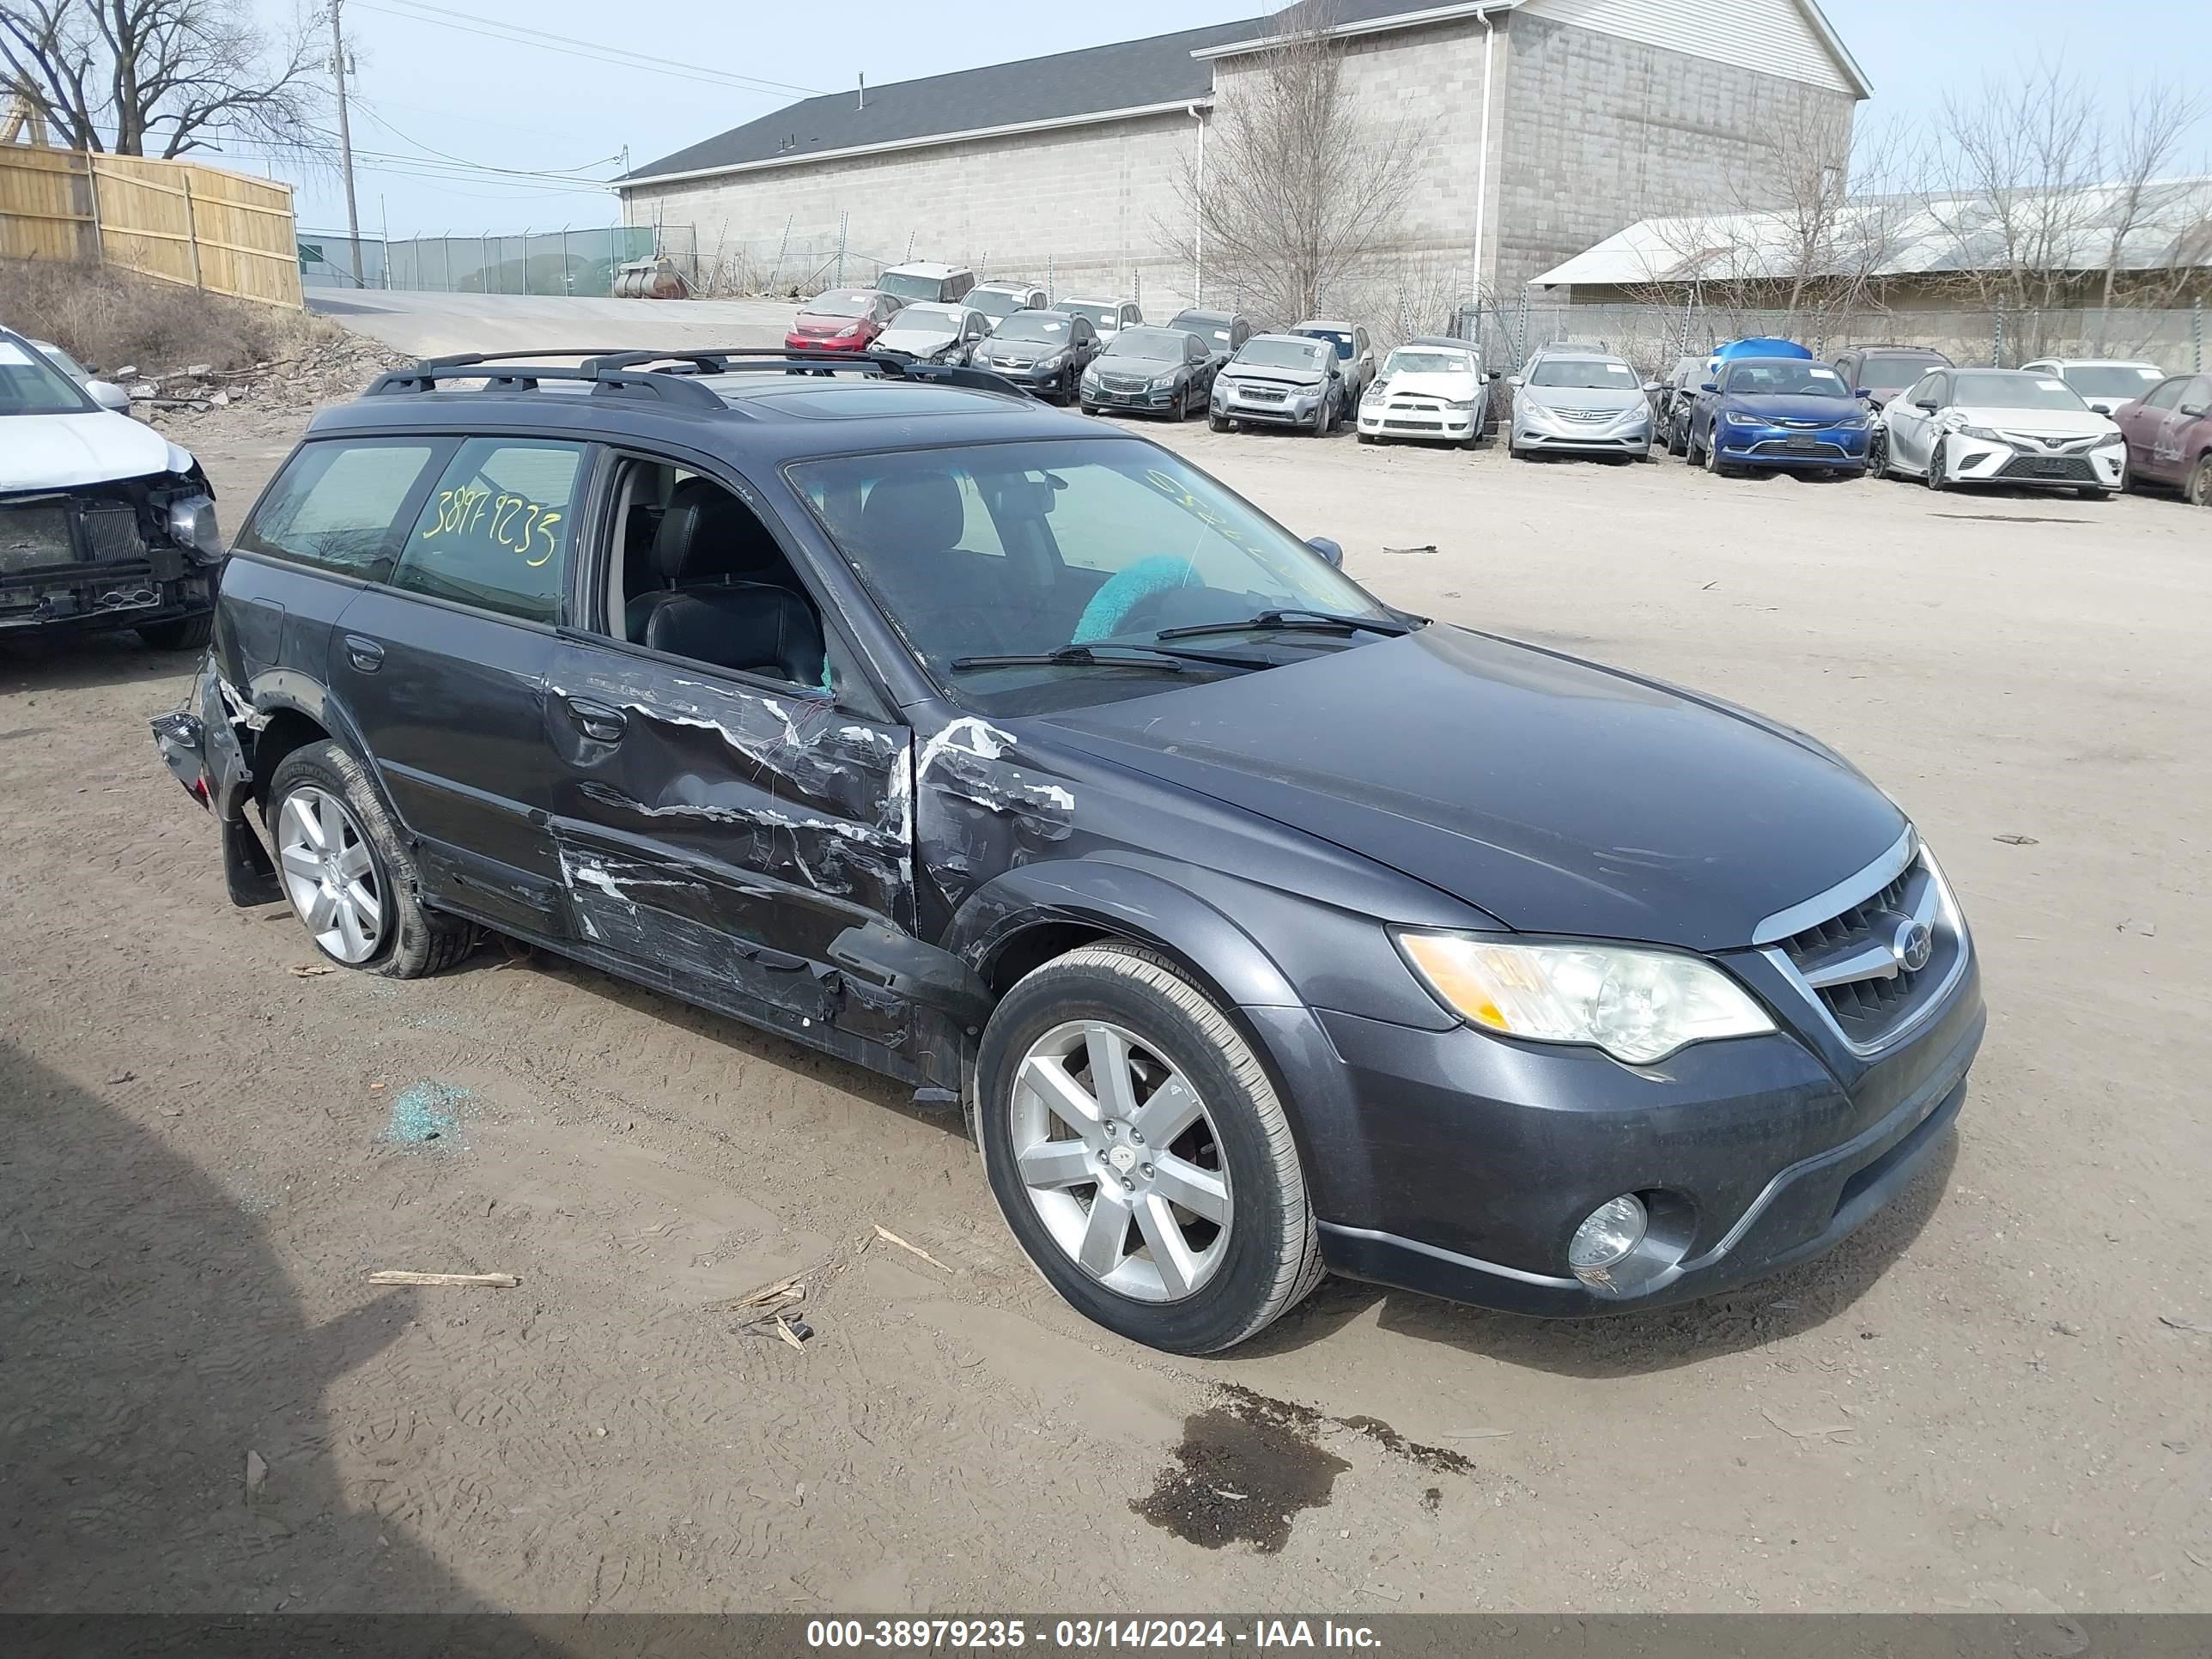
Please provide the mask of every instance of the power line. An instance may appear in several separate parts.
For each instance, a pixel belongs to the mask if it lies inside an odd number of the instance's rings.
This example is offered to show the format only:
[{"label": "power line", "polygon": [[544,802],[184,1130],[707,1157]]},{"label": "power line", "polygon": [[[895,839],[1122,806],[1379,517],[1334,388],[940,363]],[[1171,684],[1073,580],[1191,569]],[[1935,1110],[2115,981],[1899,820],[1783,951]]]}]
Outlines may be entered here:
[{"label": "power line", "polygon": [[705,83],[771,94],[821,95],[821,90],[686,64],[621,48],[451,11],[411,0],[353,0],[360,7],[408,21],[442,27],[491,39],[582,58],[605,65],[643,69]]},{"label": "power line", "polygon": [[554,176],[579,173],[587,168],[608,166],[621,160],[618,154],[568,168],[513,168],[494,164],[477,163],[434,149],[402,131],[367,100],[356,94],[354,102],[378,125],[403,142],[425,153],[426,156],[482,172],[517,176]]}]

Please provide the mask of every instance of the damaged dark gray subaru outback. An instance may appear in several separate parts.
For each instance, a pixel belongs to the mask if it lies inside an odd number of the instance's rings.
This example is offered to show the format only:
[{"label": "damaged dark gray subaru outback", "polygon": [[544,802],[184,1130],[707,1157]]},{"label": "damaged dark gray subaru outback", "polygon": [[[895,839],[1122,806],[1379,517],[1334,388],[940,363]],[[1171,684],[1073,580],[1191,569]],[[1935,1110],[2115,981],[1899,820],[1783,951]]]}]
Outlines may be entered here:
[{"label": "damaged dark gray subaru outback", "polygon": [[1829,1248],[1901,1191],[1956,1120],[1984,1020],[1968,929],[1933,857],[1887,796],[1814,739],[1697,695],[1388,607],[1246,501],[1145,438],[1040,406],[975,370],[908,368],[715,353],[604,356],[562,368],[450,359],[387,375],[358,402],[323,414],[252,513],[227,569],[198,709],[160,726],[171,766],[213,810],[235,900],[287,898],[334,962],[403,978],[436,969],[492,928],[865,1064],[969,1113],[989,1183],[1019,1243],[1056,1290],[1091,1318],[1137,1340],[1185,1353],[1220,1350],[1261,1330],[1331,1270],[1499,1309],[1551,1316],[1650,1307],[1735,1285]]}]

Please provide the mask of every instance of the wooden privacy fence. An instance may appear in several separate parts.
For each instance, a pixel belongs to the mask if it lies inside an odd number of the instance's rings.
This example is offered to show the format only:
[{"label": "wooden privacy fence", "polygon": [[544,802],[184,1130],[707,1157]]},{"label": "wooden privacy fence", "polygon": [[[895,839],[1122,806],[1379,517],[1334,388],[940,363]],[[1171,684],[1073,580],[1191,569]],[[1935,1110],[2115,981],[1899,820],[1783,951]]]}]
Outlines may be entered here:
[{"label": "wooden privacy fence", "polygon": [[106,264],[213,293],[297,308],[303,306],[291,186],[189,162],[17,145],[0,145],[0,257]]}]

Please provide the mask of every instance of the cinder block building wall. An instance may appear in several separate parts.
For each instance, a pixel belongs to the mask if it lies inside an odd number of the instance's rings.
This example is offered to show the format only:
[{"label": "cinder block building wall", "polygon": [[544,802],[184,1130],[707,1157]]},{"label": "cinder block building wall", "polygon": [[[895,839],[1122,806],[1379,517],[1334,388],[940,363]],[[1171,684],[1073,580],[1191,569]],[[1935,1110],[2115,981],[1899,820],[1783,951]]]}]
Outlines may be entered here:
[{"label": "cinder block building wall", "polygon": [[1497,240],[1486,264],[1496,291],[1505,294],[1638,219],[1704,208],[1723,210],[1772,162],[1765,149],[1808,109],[1829,108],[1848,126],[1856,101],[1854,92],[1584,27],[1532,10],[1512,15],[1504,27],[1509,62],[1502,154],[1497,158]]},{"label": "cinder block building wall", "polygon": [[[743,252],[748,270],[784,287],[827,283],[842,223],[850,283],[909,254],[1049,283],[1057,295],[1133,295],[1158,319],[1192,301],[1198,276],[1177,247],[1190,213],[1176,184],[1194,161],[1200,125],[1249,94],[1257,71],[1250,47],[1289,25],[1277,16],[909,82],[806,100],[644,167],[623,189],[627,222],[691,224],[703,259]],[[1351,99],[1384,120],[1407,118],[1419,135],[1418,176],[1362,302],[1416,288],[1431,297],[1429,327],[1480,277],[1486,292],[1509,301],[1528,279],[1643,217],[1727,204],[1789,112],[1821,106],[1848,113],[1868,88],[1813,0],[1332,0]],[[1481,128],[1486,51],[1491,76],[1487,161]],[[1215,271],[1201,283],[1207,303],[1227,300]]]}]

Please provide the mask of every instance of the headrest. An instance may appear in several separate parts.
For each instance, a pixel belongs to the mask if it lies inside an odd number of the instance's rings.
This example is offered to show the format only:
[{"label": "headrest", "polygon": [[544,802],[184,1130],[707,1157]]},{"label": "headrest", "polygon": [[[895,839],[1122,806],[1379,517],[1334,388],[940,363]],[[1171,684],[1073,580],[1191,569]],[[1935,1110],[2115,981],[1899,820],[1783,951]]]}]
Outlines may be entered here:
[{"label": "headrest", "polygon": [[724,487],[702,477],[691,477],[677,485],[661,519],[653,550],[655,571],[662,582],[675,586],[720,578],[750,579],[781,568],[782,553],[753,513]]},{"label": "headrest", "polygon": [[951,473],[939,470],[896,475],[878,480],[868,494],[860,518],[860,539],[866,550],[878,554],[927,556],[943,552],[957,546],[964,529],[965,507],[958,483]]}]

